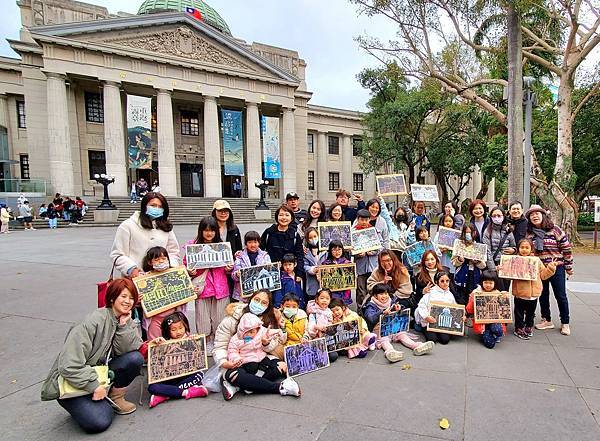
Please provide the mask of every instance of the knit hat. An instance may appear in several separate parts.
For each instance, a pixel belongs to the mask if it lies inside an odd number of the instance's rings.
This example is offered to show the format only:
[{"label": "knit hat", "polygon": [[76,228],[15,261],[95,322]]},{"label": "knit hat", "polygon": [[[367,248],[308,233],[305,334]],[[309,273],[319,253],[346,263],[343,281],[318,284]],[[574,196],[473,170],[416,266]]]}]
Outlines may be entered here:
[{"label": "knit hat", "polygon": [[525,216],[528,220],[531,214],[535,212],[539,212],[543,214],[547,214],[547,211],[539,205],[535,204],[533,204],[526,212]]},{"label": "knit hat", "polygon": [[231,208],[229,203],[225,200],[216,200],[213,205],[213,209],[220,210],[229,209],[231,212]]},{"label": "knit hat", "polygon": [[240,319],[237,330],[237,335],[241,340],[245,333],[253,329],[260,328],[263,324],[262,320],[254,314],[248,312],[243,315]]}]

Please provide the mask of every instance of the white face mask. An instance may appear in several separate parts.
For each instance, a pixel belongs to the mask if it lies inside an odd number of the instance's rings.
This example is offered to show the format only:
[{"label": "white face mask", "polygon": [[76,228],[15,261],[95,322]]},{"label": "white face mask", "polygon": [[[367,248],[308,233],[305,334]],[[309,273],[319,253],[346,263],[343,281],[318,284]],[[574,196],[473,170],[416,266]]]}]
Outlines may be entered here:
[{"label": "white face mask", "polygon": [[153,269],[157,271],[163,271],[169,268],[170,265],[168,261],[164,261],[153,265]]}]

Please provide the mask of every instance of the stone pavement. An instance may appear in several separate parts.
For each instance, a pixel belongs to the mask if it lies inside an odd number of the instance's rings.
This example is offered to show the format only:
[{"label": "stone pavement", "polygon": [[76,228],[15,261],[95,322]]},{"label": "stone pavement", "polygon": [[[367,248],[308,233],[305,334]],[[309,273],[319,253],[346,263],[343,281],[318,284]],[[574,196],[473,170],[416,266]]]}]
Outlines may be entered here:
[{"label": "stone pavement", "polygon": [[[572,337],[561,336],[558,330],[538,331],[530,342],[520,341],[510,333],[494,350],[486,350],[473,335],[453,340],[447,347],[437,346],[432,355],[417,358],[405,350],[405,361],[391,365],[384,359],[382,351],[371,352],[366,359],[350,361],[343,357],[330,368],[298,378],[303,394],[299,399],[276,396],[238,396],[226,403],[218,393],[206,399],[171,401],[149,411],[146,392],[143,406],[130,416],[116,416],[112,427],[105,433],[94,436],[94,440],[233,440],[237,439],[260,440],[452,440],[600,440],[600,275],[597,256],[579,255],[576,259],[570,302],[572,313]],[[96,282],[106,278],[110,265],[107,256],[116,229],[73,227],[69,229],[10,233],[0,237],[0,440],[78,440],[88,438],[56,403],[39,401],[40,388],[70,325],[95,308]],[[175,227],[181,243],[195,235],[194,226]],[[130,389],[130,400],[139,398],[140,383],[137,379]],[[439,418],[448,418],[451,428],[442,431],[439,426]],[[253,227],[261,231],[263,227],[244,225],[243,230]],[[403,371],[402,364],[408,364],[412,367]]]}]

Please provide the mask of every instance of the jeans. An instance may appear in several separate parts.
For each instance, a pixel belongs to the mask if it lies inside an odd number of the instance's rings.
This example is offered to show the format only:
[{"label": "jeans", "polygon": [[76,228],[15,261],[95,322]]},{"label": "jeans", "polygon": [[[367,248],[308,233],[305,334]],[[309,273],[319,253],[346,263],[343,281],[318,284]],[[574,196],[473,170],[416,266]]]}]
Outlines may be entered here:
[{"label": "jeans", "polygon": [[57,228],[58,219],[56,218],[52,219],[48,219],[48,224],[50,228]]},{"label": "jeans", "polygon": [[485,347],[489,349],[493,349],[498,341],[504,334],[503,330],[502,325],[497,323],[492,323],[494,324],[489,324],[485,325],[485,329],[482,335],[482,342]]},{"label": "jeans", "polygon": [[130,201],[132,202],[136,202],[137,200],[137,193],[135,192],[131,192],[130,195]]},{"label": "jeans", "polygon": [[569,324],[569,307],[566,289],[566,274],[564,265],[558,266],[554,275],[543,282],[543,289],[539,300],[541,313],[542,318],[548,321],[551,321],[550,301],[549,299],[551,286],[558,305],[561,323],[564,324]]},{"label": "jeans", "polygon": [[[64,408],[85,432],[90,433],[99,433],[104,431],[111,425],[114,413],[113,409],[107,400],[92,401],[92,394],[88,395],[66,399],[58,399],[58,404]],[[144,361],[143,356],[137,351],[132,351],[115,358],[109,363],[109,369],[113,371],[115,375],[113,383],[113,387],[121,388],[127,386],[132,382],[134,378],[140,374],[140,369]]]}]

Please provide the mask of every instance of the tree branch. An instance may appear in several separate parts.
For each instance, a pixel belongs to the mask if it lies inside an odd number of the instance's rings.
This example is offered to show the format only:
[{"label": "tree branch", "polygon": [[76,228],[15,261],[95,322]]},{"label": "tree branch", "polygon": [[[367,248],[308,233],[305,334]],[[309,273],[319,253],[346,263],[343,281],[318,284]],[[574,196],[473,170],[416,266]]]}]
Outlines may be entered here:
[{"label": "tree branch", "polygon": [[530,60],[544,67],[559,76],[564,75],[561,69],[553,63],[552,63],[537,55],[524,50],[523,51],[523,55]]},{"label": "tree branch", "polygon": [[550,53],[555,54],[560,54],[563,52],[559,48],[549,45],[546,41],[539,37],[533,32],[528,28],[522,25],[521,28],[522,32],[527,35],[535,41],[544,48],[544,50]]},{"label": "tree branch", "polygon": [[600,82],[597,82],[584,97],[579,103],[574,110],[571,115],[571,119],[574,120],[581,109],[588,101],[600,91]]}]

